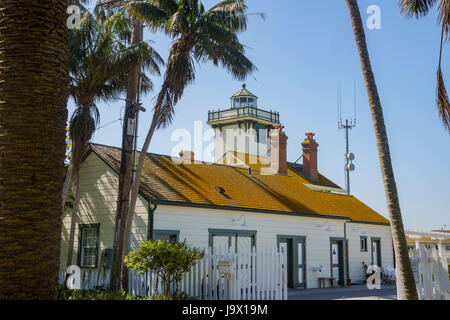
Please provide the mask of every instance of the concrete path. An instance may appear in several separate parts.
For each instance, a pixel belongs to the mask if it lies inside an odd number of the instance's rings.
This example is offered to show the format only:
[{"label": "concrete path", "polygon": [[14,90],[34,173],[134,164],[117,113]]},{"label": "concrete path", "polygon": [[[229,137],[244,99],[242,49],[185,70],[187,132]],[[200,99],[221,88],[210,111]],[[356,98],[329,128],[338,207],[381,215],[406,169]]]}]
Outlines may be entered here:
[{"label": "concrete path", "polygon": [[396,285],[382,285],[380,290],[370,290],[364,285],[353,285],[350,287],[340,287],[316,289],[307,289],[303,290],[299,289],[289,289],[288,294],[289,300],[396,300]]}]

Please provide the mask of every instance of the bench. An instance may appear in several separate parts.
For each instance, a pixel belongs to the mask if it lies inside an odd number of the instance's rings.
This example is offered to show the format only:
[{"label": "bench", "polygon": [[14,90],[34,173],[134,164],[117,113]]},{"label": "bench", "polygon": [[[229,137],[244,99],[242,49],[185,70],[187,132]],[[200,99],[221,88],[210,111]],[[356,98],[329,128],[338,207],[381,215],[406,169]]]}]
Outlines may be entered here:
[{"label": "bench", "polygon": [[330,283],[330,287],[333,288],[335,278],[333,277],[320,277],[318,278],[319,282],[319,288],[325,288],[325,282],[327,279]]}]

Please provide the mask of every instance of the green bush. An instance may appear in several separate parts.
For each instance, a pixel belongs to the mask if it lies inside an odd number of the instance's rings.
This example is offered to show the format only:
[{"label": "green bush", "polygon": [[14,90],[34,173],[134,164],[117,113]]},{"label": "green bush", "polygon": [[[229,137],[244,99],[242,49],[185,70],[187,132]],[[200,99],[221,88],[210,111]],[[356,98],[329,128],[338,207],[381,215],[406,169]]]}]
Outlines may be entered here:
[{"label": "green bush", "polygon": [[65,290],[61,298],[61,299],[66,300],[187,300],[190,298],[183,293],[175,295],[154,295],[150,297],[146,297],[134,296],[127,294],[124,292],[119,292],[115,293],[111,291],[85,290]]},{"label": "green bush", "polygon": [[[181,280],[184,273],[190,270],[190,268],[196,264],[198,260],[203,257],[204,253],[196,249],[192,249],[188,248],[185,242],[168,242],[160,240],[154,241],[150,240],[142,243],[138,249],[131,252],[125,257],[124,261],[128,268],[137,270],[139,273],[143,274],[150,271],[157,275],[161,278],[162,288],[162,297],[173,299],[183,297],[183,294],[178,291],[178,285]],[[171,293],[170,287],[172,283],[175,283],[175,292]]]},{"label": "green bush", "polygon": [[147,300],[150,298],[142,297],[134,297],[129,295],[124,292],[117,292],[115,293],[111,291],[101,290],[102,291],[96,290],[65,290],[62,295],[62,300]]}]

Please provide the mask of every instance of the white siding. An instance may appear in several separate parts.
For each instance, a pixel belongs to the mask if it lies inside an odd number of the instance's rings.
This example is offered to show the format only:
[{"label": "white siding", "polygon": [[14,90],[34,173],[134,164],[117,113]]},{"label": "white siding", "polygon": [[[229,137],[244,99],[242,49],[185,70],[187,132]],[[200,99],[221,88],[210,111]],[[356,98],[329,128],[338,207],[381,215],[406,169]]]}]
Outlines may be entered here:
[{"label": "white siding", "polygon": [[[353,283],[361,283],[365,278],[362,266],[362,261],[369,265],[372,261],[372,253],[371,238],[381,238],[381,265],[383,268],[389,266],[394,266],[393,246],[390,227],[370,224],[365,224],[347,223],[347,237],[349,244],[349,267],[350,277]],[[362,233],[364,229],[368,233],[363,236],[367,236],[367,252],[361,252],[360,243],[360,237]]]},{"label": "white siding", "polygon": [[[330,237],[344,238],[344,220],[332,219],[323,219],[308,217],[212,209],[162,205],[158,205],[155,214],[154,229],[180,230],[180,241],[186,239],[188,244],[200,247],[208,247],[209,229],[257,230],[256,240],[257,245],[276,245],[277,235],[306,236],[306,248],[307,288],[318,288],[318,277],[330,276]],[[81,198],[77,224],[100,223],[100,244],[99,257],[102,249],[112,248],[117,196],[118,180],[116,173],[94,154],[91,154],[81,166]],[[361,282],[364,278],[362,261],[371,262],[371,248],[370,243],[371,237],[381,237],[382,267],[393,266],[392,240],[389,227],[380,225],[347,223],[346,228],[347,237],[349,244],[349,275],[354,283]],[[136,247],[138,243],[147,240],[148,219],[147,202],[140,197],[137,204],[132,228],[132,246]],[[64,226],[62,234],[61,267],[65,268],[68,236],[70,224],[70,211],[64,216]],[[368,252],[360,252],[360,236],[363,229],[367,232],[368,242]],[[73,264],[77,262],[78,244],[78,224],[75,237]],[[241,227],[242,221],[233,222],[233,218],[239,218],[242,214],[246,216],[248,227]],[[323,266],[322,272],[313,272],[311,268]],[[333,231],[326,231],[329,225]]]},{"label": "white siding", "polygon": [[[307,288],[318,288],[318,277],[330,276],[330,237],[344,238],[344,220],[324,219],[307,217],[222,210],[168,206],[159,205],[155,213],[155,229],[180,230],[180,240],[186,239],[188,244],[195,246],[204,247],[208,246],[209,233],[207,229],[257,230],[256,245],[276,245],[277,235],[306,236]],[[362,224],[361,231],[356,231],[360,224],[347,223],[347,237],[349,244],[349,275],[354,283],[361,282],[364,278],[362,261],[369,262],[371,254],[370,237],[381,237],[382,267],[393,265],[393,255],[390,228],[386,226]],[[369,251],[365,253],[360,251],[360,236],[363,227],[367,231]],[[241,227],[242,221],[232,222],[233,218],[239,218],[243,213],[247,219],[248,227]],[[322,272],[313,272],[311,268],[322,266]],[[333,231],[326,231],[329,225]]]},{"label": "white siding", "polygon": [[[100,260],[101,250],[108,248],[112,248],[113,244],[114,222],[117,206],[118,177],[116,173],[97,156],[92,152],[81,165],[80,174],[80,201],[75,231],[74,252],[72,260],[72,264],[77,264],[78,246],[79,246],[78,239],[79,224],[87,224],[100,223],[100,242],[98,255]],[[132,240],[133,245],[137,238],[139,241],[146,240],[147,210],[147,204],[145,200],[139,198],[137,202],[136,209],[137,214],[133,221],[133,229],[137,231],[133,233]],[[65,269],[67,258],[67,248],[69,236],[71,219],[71,210],[68,210],[63,217],[62,240],[61,245],[61,269]]]}]

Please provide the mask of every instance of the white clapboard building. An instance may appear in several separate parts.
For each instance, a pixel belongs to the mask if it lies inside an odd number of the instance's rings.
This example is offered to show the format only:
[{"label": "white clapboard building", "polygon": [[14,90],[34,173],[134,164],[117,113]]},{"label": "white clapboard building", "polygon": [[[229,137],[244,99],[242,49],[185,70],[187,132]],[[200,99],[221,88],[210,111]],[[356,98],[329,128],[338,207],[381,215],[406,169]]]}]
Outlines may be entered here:
[{"label": "white clapboard building", "polygon": [[[287,161],[287,138],[280,123],[279,112],[260,110],[257,97],[248,91],[245,87],[231,98],[231,107],[226,110],[208,112],[208,123],[215,132],[214,163],[195,161],[193,152],[183,151],[178,159],[166,155],[146,154],[138,201],[132,225],[132,247],[149,239],[186,240],[189,245],[197,247],[227,247],[236,252],[254,247],[271,246],[281,248],[287,255],[286,263],[288,286],[292,288],[317,288],[321,279],[334,278],[336,284],[362,283],[365,278],[362,262],[383,267],[395,266],[389,221],[318,172],[318,146],[313,133],[307,133],[302,145],[303,158],[298,164]],[[81,167],[81,198],[77,222],[73,260],[84,270],[96,270],[109,267],[117,202],[118,176],[122,150],[110,146],[91,144]],[[65,268],[71,214],[66,213],[62,235],[61,268]]]}]

